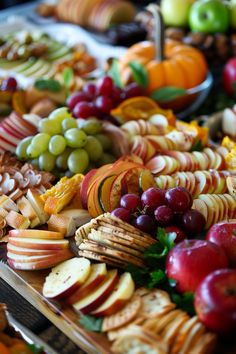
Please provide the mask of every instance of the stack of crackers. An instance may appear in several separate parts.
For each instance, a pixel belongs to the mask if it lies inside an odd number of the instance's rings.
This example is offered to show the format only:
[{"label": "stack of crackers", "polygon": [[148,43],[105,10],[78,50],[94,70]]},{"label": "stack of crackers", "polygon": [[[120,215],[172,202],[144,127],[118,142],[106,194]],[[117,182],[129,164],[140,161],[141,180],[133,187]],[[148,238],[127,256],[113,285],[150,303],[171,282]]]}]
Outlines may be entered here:
[{"label": "stack of crackers", "polygon": [[105,213],[92,220],[78,229],[76,233],[76,243],[79,249],[79,255],[83,257],[106,263],[112,266],[123,268],[130,264],[141,267],[145,266],[143,254],[145,250],[151,245],[157,242],[156,240],[149,235],[137,229],[131,225],[114,216],[109,213]]},{"label": "stack of crackers", "polygon": [[151,291],[143,288],[136,290],[136,291],[131,299],[122,310],[111,316],[104,317],[102,330],[108,334],[109,340],[114,341],[112,347],[112,351],[117,354],[124,354],[129,353],[134,349],[139,349],[140,353],[165,354],[210,354],[214,352],[216,345],[216,335],[207,331],[205,327],[199,320],[197,316],[191,317],[185,312],[177,308],[171,300],[167,292],[157,289]]}]

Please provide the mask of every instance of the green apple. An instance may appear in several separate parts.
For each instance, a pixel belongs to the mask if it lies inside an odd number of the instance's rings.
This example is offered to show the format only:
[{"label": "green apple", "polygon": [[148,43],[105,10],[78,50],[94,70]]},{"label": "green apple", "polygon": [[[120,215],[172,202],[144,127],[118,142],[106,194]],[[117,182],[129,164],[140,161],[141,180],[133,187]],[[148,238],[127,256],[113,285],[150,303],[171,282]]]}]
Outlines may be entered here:
[{"label": "green apple", "polygon": [[230,4],[229,2],[230,10],[230,24],[233,29],[236,29],[236,0],[231,0]]},{"label": "green apple", "polygon": [[162,15],[163,15],[164,22],[167,26],[184,27],[188,25],[189,12],[191,7],[195,0],[162,0],[160,6]]},{"label": "green apple", "polygon": [[192,31],[202,32],[209,33],[223,33],[227,31],[229,27],[230,17],[228,6],[220,0],[199,0],[193,4],[190,10],[189,17],[189,24]]}]

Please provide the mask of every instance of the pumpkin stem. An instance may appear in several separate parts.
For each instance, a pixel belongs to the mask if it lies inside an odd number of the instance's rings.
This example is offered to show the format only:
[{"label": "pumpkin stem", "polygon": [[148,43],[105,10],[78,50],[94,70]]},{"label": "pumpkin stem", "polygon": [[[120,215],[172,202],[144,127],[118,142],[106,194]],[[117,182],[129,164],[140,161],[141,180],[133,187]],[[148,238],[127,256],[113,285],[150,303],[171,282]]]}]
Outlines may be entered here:
[{"label": "pumpkin stem", "polygon": [[159,6],[155,4],[151,4],[146,7],[146,9],[153,15],[154,21],[154,41],[156,54],[155,55],[155,59],[159,62],[163,61],[164,57],[164,23],[162,15]]}]

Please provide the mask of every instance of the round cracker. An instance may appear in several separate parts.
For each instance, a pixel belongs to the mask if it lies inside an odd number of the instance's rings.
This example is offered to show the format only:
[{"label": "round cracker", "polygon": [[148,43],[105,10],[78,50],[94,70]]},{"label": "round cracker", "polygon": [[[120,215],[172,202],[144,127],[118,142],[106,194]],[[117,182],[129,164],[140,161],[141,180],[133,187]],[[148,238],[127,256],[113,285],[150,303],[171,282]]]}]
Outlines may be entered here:
[{"label": "round cracker", "polygon": [[175,340],[172,346],[171,353],[174,354],[178,354],[189,333],[194,325],[199,322],[198,318],[199,317],[195,316],[191,318],[181,327],[181,328],[179,332],[176,336]]},{"label": "round cracker", "polygon": [[146,316],[147,318],[151,317],[155,317],[164,313],[166,313],[174,309],[175,308],[175,304],[171,302],[170,296],[167,292],[162,290],[157,289],[153,291],[152,291],[148,294],[144,296],[143,297],[143,303],[142,308],[140,314],[142,316]]}]

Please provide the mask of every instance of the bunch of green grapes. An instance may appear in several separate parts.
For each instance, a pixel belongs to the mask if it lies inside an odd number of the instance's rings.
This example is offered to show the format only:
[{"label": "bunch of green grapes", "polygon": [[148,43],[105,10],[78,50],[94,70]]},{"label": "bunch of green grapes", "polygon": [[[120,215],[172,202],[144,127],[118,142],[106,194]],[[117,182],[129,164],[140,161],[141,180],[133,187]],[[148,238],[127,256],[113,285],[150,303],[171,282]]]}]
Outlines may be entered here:
[{"label": "bunch of green grapes", "polygon": [[102,133],[102,123],[95,118],[84,120],[75,120],[68,111],[67,107],[63,107],[55,110],[47,118],[40,120],[38,128],[39,132],[36,136],[31,136],[21,140],[16,149],[16,154],[19,159],[25,161],[29,160],[37,167],[42,170],[49,171],[68,171],[69,174],[84,173],[91,169],[107,163],[114,162],[115,157],[106,151],[111,151],[112,143],[109,137]]}]

